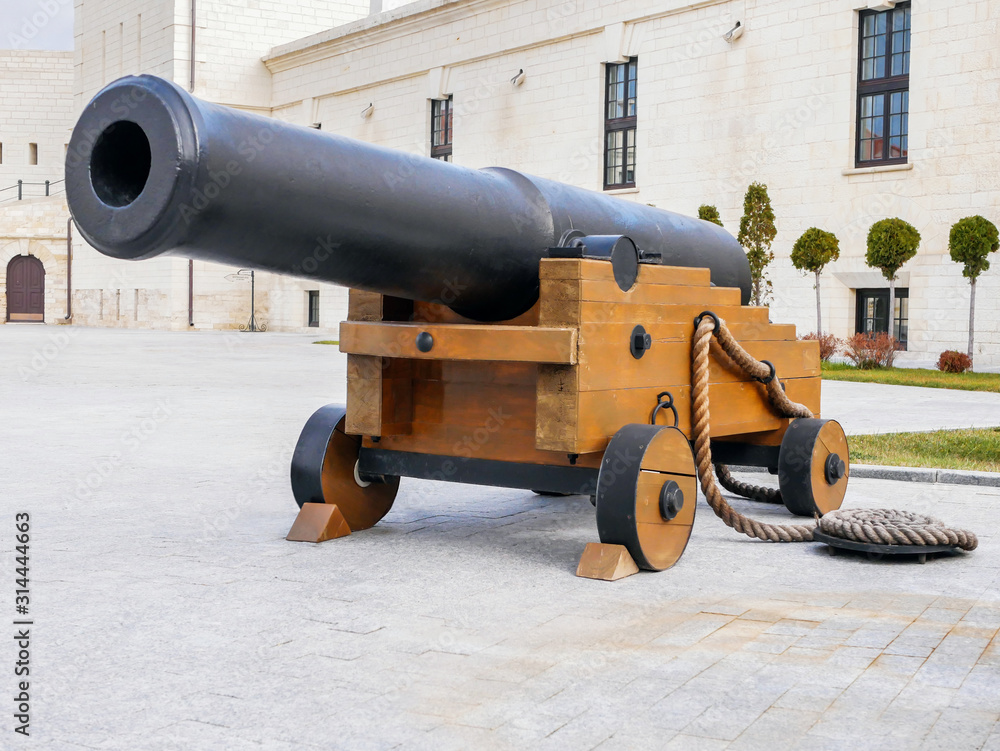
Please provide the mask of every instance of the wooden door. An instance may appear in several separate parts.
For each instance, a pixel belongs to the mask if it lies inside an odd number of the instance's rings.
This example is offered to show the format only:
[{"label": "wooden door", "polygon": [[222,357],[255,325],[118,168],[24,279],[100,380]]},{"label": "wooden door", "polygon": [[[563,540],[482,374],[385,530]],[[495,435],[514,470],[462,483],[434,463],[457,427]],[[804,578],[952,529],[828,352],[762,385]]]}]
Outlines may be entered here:
[{"label": "wooden door", "polygon": [[17,256],[8,263],[6,288],[7,296],[7,321],[44,321],[44,268],[40,260],[32,256]]}]

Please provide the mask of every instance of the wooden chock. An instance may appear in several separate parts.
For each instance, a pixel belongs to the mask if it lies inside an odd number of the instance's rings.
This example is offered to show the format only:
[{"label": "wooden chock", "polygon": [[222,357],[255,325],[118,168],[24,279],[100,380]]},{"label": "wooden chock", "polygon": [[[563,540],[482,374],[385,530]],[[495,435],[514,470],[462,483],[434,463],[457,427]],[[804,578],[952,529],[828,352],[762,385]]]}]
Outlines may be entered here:
[{"label": "wooden chock", "polygon": [[351,534],[351,530],[343,515],[336,504],[316,503],[304,503],[301,508],[285,540],[318,543],[328,540],[343,537]]},{"label": "wooden chock", "polygon": [[599,543],[587,543],[577,568],[576,576],[609,581],[613,581],[629,576],[638,572],[639,568],[624,545]]}]

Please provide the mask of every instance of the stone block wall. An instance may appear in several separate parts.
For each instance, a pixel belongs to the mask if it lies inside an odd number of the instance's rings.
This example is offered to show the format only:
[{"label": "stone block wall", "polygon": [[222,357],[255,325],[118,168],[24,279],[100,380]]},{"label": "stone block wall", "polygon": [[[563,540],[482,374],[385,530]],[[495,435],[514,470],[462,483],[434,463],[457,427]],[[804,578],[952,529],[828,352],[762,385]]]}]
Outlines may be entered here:
[{"label": "stone block wall", "polygon": [[[44,197],[44,181],[55,183],[63,179],[65,151],[73,121],[72,87],[73,83],[73,52],[23,50],[2,50],[0,54],[0,170],[0,208],[17,199],[16,184],[18,180],[34,184],[22,186],[22,197]],[[37,146],[37,164],[30,164],[30,143]],[[62,184],[50,185],[52,194],[62,192]]]}]

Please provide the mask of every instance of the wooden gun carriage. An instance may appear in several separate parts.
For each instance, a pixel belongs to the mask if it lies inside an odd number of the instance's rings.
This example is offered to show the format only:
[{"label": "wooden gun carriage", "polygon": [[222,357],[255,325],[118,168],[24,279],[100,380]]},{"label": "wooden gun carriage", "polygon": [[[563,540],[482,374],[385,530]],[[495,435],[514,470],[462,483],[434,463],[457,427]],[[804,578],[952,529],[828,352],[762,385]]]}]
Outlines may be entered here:
[{"label": "wooden gun carriage", "polygon": [[[301,510],[288,538],[318,541],[372,527],[391,509],[402,476],[593,496],[601,543],[624,546],[642,569],[663,570],[679,560],[692,530],[699,475],[692,456],[692,346],[698,317],[721,318],[754,359],[768,362],[788,397],[820,414],[820,363],[817,342],[796,340],[794,326],[769,323],[767,308],[749,306],[749,270],[741,247],[719,226],[504,169],[474,170],[416,157],[201,102],[167,81],[145,76],[120,79],[96,96],[75,128],[70,153],[91,153],[81,166],[67,161],[67,196],[83,237],[104,253],[123,259],[177,254],[349,285],[349,319],[341,325],[340,349],[347,354],[347,404],[322,407],[305,424],[294,454],[290,481]],[[713,345],[709,374],[712,461],[777,470],[784,503],[795,514],[813,516],[839,507],[847,486],[847,442],[835,421],[776,415],[759,383]],[[192,213],[193,196],[215,182],[215,197]],[[110,116],[116,103],[126,98],[143,102],[124,117]],[[241,146],[250,141],[264,144],[251,161]]]}]

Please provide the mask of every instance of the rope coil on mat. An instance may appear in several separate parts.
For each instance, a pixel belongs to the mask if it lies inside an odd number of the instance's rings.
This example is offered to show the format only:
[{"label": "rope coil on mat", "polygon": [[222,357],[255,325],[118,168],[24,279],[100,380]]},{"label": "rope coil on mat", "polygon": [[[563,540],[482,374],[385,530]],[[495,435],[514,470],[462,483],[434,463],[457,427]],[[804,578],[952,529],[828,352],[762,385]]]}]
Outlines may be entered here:
[{"label": "rope coil on mat", "polygon": [[895,545],[948,545],[971,551],[979,545],[976,535],[970,531],[948,527],[934,517],[896,509],[843,509],[828,513],[819,520],[819,530],[835,537],[876,544]]},{"label": "rope coil on mat", "polygon": [[[723,498],[714,479],[710,446],[709,371],[709,348],[713,335],[727,356],[750,376],[764,384],[770,402],[778,413],[787,417],[812,417],[811,411],[803,405],[791,401],[783,390],[771,364],[757,361],[733,338],[724,321],[706,313],[696,318],[692,352],[692,428],[697,469],[701,486],[711,508],[728,526],[750,537],[773,542],[801,542],[813,540],[813,531],[817,529],[831,536],[867,543],[893,545],[949,545],[970,551],[978,547],[975,533],[948,527],[933,517],[895,509],[841,509],[827,513],[813,525],[778,525],[753,520],[734,510]],[[777,489],[755,486],[736,480],[724,464],[713,465],[721,484],[732,492],[767,503],[781,503],[781,494]]]}]

